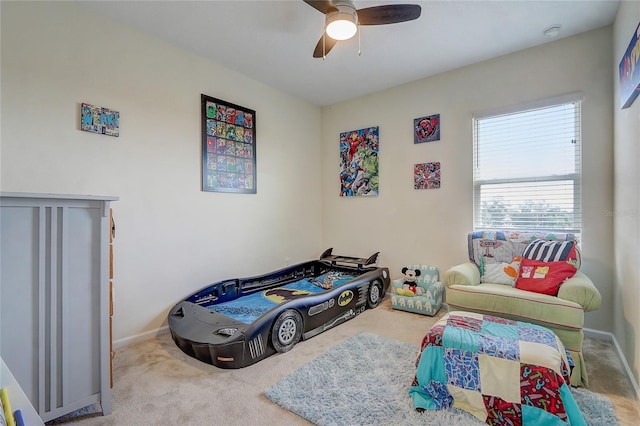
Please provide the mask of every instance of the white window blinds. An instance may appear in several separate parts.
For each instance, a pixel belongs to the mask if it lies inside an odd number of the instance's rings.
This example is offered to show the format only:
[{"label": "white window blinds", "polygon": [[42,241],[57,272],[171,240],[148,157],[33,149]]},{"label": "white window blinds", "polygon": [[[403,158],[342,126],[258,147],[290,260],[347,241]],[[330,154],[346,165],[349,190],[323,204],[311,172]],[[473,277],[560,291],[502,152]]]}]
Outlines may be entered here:
[{"label": "white window blinds", "polygon": [[579,233],[581,228],[581,168],[580,101],[574,101],[504,114],[474,118],[473,123],[474,147],[474,229],[503,229],[538,230]]}]

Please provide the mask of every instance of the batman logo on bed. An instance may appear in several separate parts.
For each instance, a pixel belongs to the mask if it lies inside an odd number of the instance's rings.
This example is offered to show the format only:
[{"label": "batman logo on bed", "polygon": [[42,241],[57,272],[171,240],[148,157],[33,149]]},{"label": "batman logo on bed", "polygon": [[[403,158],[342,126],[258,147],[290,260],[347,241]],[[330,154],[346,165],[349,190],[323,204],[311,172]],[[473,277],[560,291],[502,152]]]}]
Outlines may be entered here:
[{"label": "batman logo on bed", "polygon": [[302,296],[313,294],[310,292],[305,290],[301,290],[282,288],[274,288],[263,292],[263,296],[267,299],[277,304],[292,300]]},{"label": "batman logo on bed", "polygon": [[351,290],[347,290],[343,292],[339,295],[338,301],[338,305],[340,306],[344,306],[350,303],[354,296],[352,291]]}]

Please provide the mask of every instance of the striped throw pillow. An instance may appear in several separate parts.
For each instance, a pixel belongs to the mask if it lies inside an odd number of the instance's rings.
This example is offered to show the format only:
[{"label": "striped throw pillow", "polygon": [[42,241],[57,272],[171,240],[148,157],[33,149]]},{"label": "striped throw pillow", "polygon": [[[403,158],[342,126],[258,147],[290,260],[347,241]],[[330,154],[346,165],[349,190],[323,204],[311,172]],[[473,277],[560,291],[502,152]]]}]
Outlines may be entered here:
[{"label": "striped throw pillow", "polygon": [[529,244],[523,254],[523,258],[545,262],[550,262],[565,261],[572,264],[579,270],[581,260],[579,251],[577,247],[576,241],[549,241],[540,239],[536,239]]}]

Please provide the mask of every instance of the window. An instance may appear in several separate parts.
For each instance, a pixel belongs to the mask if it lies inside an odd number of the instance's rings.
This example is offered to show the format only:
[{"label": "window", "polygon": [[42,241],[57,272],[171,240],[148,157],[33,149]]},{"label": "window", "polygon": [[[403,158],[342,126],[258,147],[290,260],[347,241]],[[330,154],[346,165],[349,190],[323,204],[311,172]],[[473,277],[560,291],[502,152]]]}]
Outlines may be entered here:
[{"label": "window", "polygon": [[473,122],[474,152],[474,229],[513,229],[579,233],[581,228],[581,169],[580,100],[553,101],[513,112],[474,117]]}]

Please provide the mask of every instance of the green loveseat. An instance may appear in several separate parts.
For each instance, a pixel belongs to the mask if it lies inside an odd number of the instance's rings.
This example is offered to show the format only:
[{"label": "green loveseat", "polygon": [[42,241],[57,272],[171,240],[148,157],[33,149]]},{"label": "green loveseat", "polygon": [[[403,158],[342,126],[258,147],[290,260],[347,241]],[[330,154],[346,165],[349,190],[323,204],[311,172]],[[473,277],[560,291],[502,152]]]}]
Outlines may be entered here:
[{"label": "green loveseat", "polygon": [[569,278],[560,285],[557,296],[542,294],[517,288],[513,285],[506,282],[498,283],[490,282],[492,268],[501,263],[507,271],[514,257],[521,256],[530,242],[536,239],[563,241],[574,239],[572,234],[545,233],[502,231],[476,231],[468,235],[470,262],[455,266],[445,272],[443,279],[445,286],[445,298],[449,311],[461,310],[496,316],[545,326],[555,332],[567,348],[575,364],[571,376],[571,386],[588,386],[588,378],[582,353],[584,313],[598,309],[601,302],[601,296],[594,284],[586,275],[578,270],[573,277]]}]

